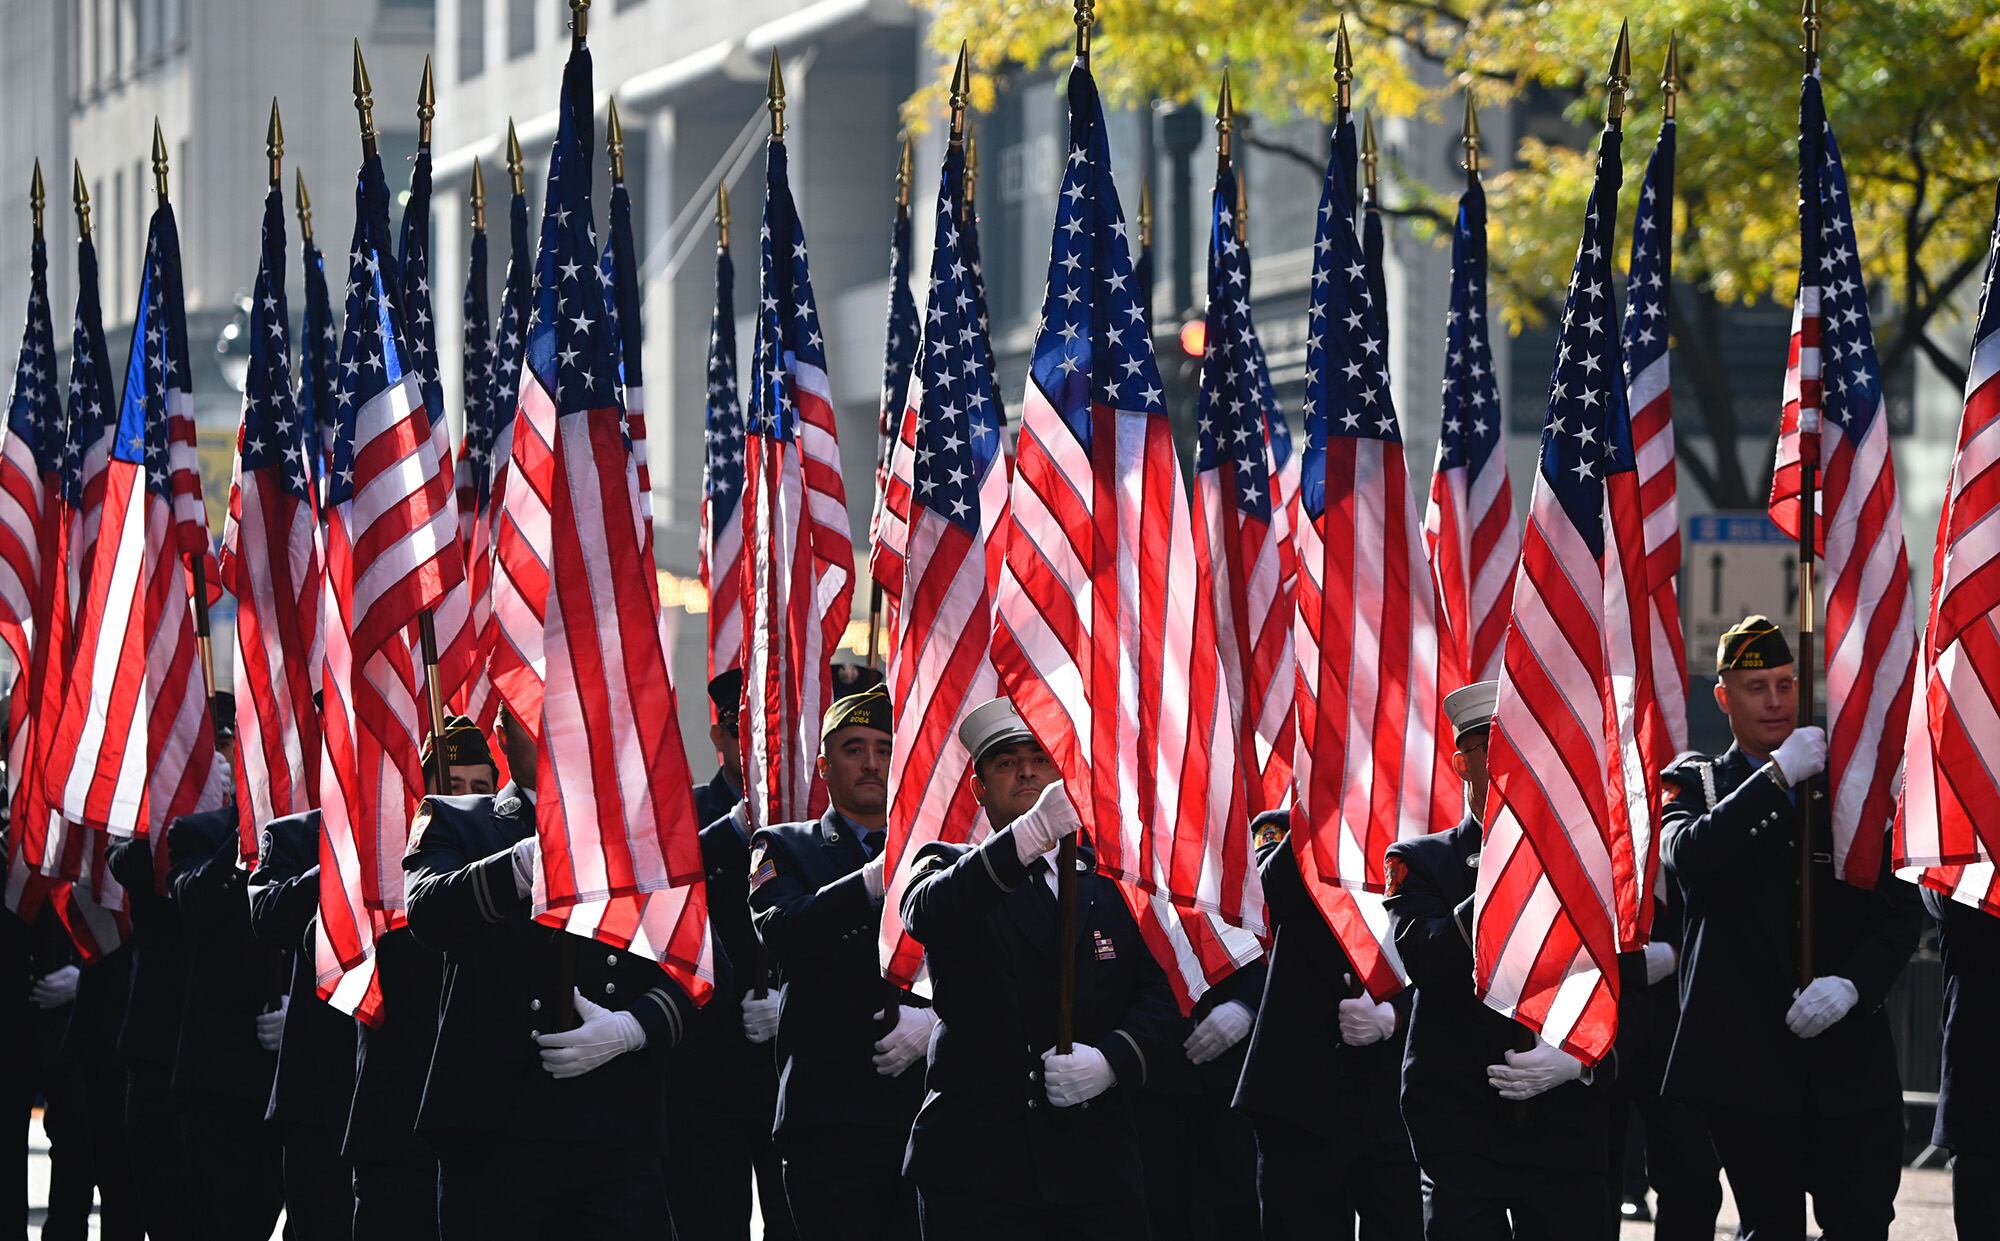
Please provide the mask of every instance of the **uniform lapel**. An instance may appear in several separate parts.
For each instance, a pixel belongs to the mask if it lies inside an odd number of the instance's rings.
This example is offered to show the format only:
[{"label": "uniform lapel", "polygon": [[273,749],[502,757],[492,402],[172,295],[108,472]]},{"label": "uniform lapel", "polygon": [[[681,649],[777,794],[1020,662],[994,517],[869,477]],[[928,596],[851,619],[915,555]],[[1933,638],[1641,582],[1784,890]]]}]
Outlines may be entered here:
[{"label": "uniform lapel", "polygon": [[859,834],[839,816],[837,811],[829,808],[823,815],[819,823],[820,843],[826,863],[835,874],[846,874],[859,869],[867,860],[866,851]]}]

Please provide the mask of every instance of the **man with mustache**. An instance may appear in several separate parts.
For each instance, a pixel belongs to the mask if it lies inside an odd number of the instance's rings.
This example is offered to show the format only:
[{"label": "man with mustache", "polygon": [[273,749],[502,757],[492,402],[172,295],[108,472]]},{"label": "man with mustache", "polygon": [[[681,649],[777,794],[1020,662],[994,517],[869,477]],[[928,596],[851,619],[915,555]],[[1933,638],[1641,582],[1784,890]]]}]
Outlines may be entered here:
[{"label": "man with mustache", "polygon": [[787,980],[776,1038],[780,1080],[774,1135],[797,1234],[804,1241],[916,1241],[915,1193],[900,1175],[904,1145],[925,1089],[922,1062],[934,1022],[931,1011],[881,978],[877,943],[883,897],[888,775],[893,737],[891,701],[880,686],[836,701],[824,716],[819,764],[831,805],[818,820],[763,828],[751,840],[749,898],[753,919],[773,967]]}]

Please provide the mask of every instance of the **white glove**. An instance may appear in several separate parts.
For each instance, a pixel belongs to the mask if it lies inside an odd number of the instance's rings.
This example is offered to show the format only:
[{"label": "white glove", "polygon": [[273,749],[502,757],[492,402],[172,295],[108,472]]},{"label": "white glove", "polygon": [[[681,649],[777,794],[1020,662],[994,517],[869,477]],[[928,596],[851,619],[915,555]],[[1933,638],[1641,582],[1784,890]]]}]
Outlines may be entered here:
[{"label": "white glove", "polygon": [[1535,1049],[1525,1052],[1509,1051],[1505,1053],[1505,1064],[1488,1066],[1489,1085],[1493,1086],[1502,1098],[1514,1101],[1527,1100],[1580,1077],[1583,1071],[1582,1063],[1574,1057],[1538,1039]]},{"label": "white glove", "polygon": [[643,1049],[648,1041],[644,1028],[630,1012],[605,1009],[573,990],[574,1005],[582,1024],[572,1030],[536,1036],[543,1069],[559,1080],[580,1076],[590,1072],[622,1054]]},{"label": "white glove", "polygon": [[264,1050],[275,1052],[280,1047],[289,1007],[289,996],[280,996],[278,1009],[260,1013],[254,1018],[257,1041]]},{"label": "white glove", "polygon": [[871,899],[878,903],[883,900],[885,887],[884,874],[886,851],[867,861],[861,870],[864,885]]},{"label": "white glove", "polygon": [[538,835],[532,834],[514,845],[512,849],[512,869],[517,896],[527,898],[532,890],[534,867],[539,855]]},{"label": "white glove", "polygon": [[1803,1039],[1812,1038],[1822,1033],[1850,1013],[1858,1003],[1858,989],[1850,980],[1836,976],[1819,976],[1797,993],[1786,1015],[1786,1025],[1793,1034]]},{"label": "white glove", "polygon": [[80,969],[74,964],[64,966],[40,978],[31,987],[30,1000],[37,1008],[45,1010],[62,1007],[73,1002],[77,993]]},{"label": "white glove", "polygon": [[1066,835],[1079,829],[1082,821],[1064,791],[1062,780],[1058,780],[1045,787],[1032,807],[1012,823],[1011,828],[1018,858],[1025,865],[1049,851]]},{"label": "white glove", "polygon": [[[931,1009],[902,1004],[897,1008],[894,1027],[874,1044],[876,1054],[871,1058],[879,1075],[895,1078],[925,1056],[936,1019]],[[886,1018],[886,1009],[875,1013],[875,1020]]]},{"label": "white glove", "polygon": [[1777,748],[1771,757],[1786,785],[1792,787],[1825,770],[1828,746],[1824,730],[1815,726],[1803,726],[1795,729]]},{"label": "white glove", "polygon": [[781,985],[768,988],[766,996],[760,1000],[747,992],[742,1001],[742,1020],[745,1036],[752,1044],[763,1044],[774,1038],[779,1028],[785,988]]},{"label": "white glove", "polygon": [[1676,950],[1671,944],[1656,941],[1647,943],[1644,949],[1644,959],[1646,984],[1650,987],[1672,978],[1676,971],[1678,959]]},{"label": "white glove", "polygon": [[1239,1001],[1231,1000],[1218,1006],[1199,1022],[1184,1043],[1184,1051],[1191,1063],[1198,1065],[1207,1063],[1222,1055],[1248,1035],[1254,1024],[1254,1016],[1246,1005]]},{"label": "white glove", "polygon": [[1094,1047],[1077,1043],[1069,1055],[1059,1055],[1052,1049],[1043,1054],[1045,1092],[1051,1103],[1058,1108],[1072,1107],[1096,1098],[1116,1084],[1116,1073],[1102,1053]]},{"label": "white glove", "polygon": [[1368,1046],[1386,1040],[1394,1034],[1398,1018],[1394,1007],[1387,1003],[1377,1003],[1367,995],[1340,1000],[1338,1007],[1338,1021],[1342,1039],[1345,1044],[1356,1047]]}]

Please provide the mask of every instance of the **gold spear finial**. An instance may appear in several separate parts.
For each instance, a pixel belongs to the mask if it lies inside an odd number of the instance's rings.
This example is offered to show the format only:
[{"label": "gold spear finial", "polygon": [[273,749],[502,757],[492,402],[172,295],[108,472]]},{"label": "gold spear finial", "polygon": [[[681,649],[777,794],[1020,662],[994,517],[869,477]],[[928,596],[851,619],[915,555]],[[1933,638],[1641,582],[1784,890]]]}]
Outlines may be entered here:
[{"label": "gold spear finial", "polygon": [[1621,126],[1631,74],[1631,64],[1629,34],[1629,22],[1621,21],[1621,27],[1614,53],[1612,66],[1606,82],[1608,94],[1606,119],[1608,125],[1615,129]]},{"label": "gold spear finial", "polygon": [[275,188],[281,184],[281,169],[284,146],[284,137],[278,99],[274,96],[267,128],[266,152],[269,165],[269,185]]},{"label": "gold spear finial", "polygon": [[511,116],[508,121],[507,156],[507,166],[511,177],[512,193],[518,196],[525,193],[524,168],[524,159],[514,120]]},{"label": "gold spear finial", "polygon": [[1229,70],[1225,65],[1222,74],[1214,125],[1217,132],[1217,152],[1219,163],[1222,167],[1229,167],[1232,153],[1233,107]]},{"label": "gold spear finial", "polygon": [[432,125],[435,114],[435,93],[431,57],[427,54],[425,58],[418,99],[417,114],[419,121],[419,150],[428,150],[432,143]]},{"label": "gold spear finial", "polygon": [[1340,16],[1336,34],[1334,61],[1335,98],[1337,110],[1337,122],[1345,118],[1351,110],[1353,73],[1353,62],[1351,46],[1344,11]]},{"label": "gold spear finial", "polygon": [[482,165],[479,159],[475,156],[472,166],[470,197],[473,229],[478,233],[484,233],[486,226],[485,218],[486,194]]},{"label": "gold spear finial", "polygon": [[302,240],[307,243],[313,242],[312,220],[313,214],[311,200],[302,171],[295,171],[295,207],[300,226]]},{"label": "gold spear finial", "polygon": [[1675,120],[1677,96],[1682,87],[1678,58],[1677,32],[1670,32],[1670,39],[1662,74],[1661,84],[1663,93],[1663,117],[1667,120]]},{"label": "gold spear finial", "polygon": [[34,162],[31,184],[30,200],[34,232],[37,239],[41,238],[44,228],[44,220],[46,201],[45,185],[38,157]]},{"label": "gold spear finial", "polygon": [[88,239],[91,235],[91,212],[89,192],[79,162],[74,162],[73,194],[73,206],[79,225],[82,238]]},{"label": "gold spear finial", "polygon": [[906,132],[901,139],[896,176],[897,192],[897,204],[899,211],[907,211],[910,203],[913,180],[913,143]]},{"label": "gold spear finial", "polygon": [[1153,204],[1149,181],[1142,183],[1140,196],[1139,221],[1141,244],[1142,250],[1151,248],[1153,233]]},{"label": "gold spear finial", "polygon": [[1809,73],[1816,72],[1819,63],[1821,26],[1818,0],[1803,0],[1802,15],[1803,41],[1801,46],[1805,59],[1805,70]]},{"label": "gold spear finial", "polygon": [[1087,66],[1089,62],[1092,30],[1095,23],[1094,4],[1096,0],[1075,0],[1075,23],[1077,28],[1076,43],[1076,58],[1079,63]]},{"label": "gold spear finial", "polygon": [[778,52],[774,47],[771,57],[771,65],[767,87],[767,108],[770,113],[770,139],[775,142],[784,140],[785,91]]},{"label": "gold spear finial", "polygon": [[963,149],[966,111],[969,92],[969,56],[967,43],[962,41],[949,92],[949,142],[952,147]]},{"label": "gold spear finial", "polygon": [[1465,95],[1465,104],[1461,143],[1463,152],[1461,165],[1471,179],[1476,177],[1480,169],[1480,133],[1473,93],[1468,86]]},{"label": "gold spear finial", "polygon": [[730,215],[729,196],[726,183],[718,183],[715,219],[717,227],[719,249],[728,250],[730,243]]},{"label": "gold spear finial", "polygon": [[168,201],[168,180],[169,164],[167,147],[160,123],[156,116],[153,139],[152,162],[157,199],[161,204]]},{"label": "gold spear finial", "polygon": [[1378,182],[1378,152],[1371,114],[1364,111],[1360,153],[1360,160],[1363,172],[1364,206],[1372,208],[1376,205]]},{"label": "gold spear finial", "polygon": [[364,158],[374,158],[378,152],[377,138],[372,109],[372,87],[358,37],[353,44],[352,94],[358,115]]},{"label": "gold spear finial", "polygon": [[625,176],[625,146],[621,119],[615,97],[608,99],[607,130],[607,151],[609,158],[611,179],[615,183],[623,183]]},{"label": "gold spear finial", "polygon": [[580,49],[586,41],[588,12],[592,0],[569,0],[571,12],[572,50]]}]

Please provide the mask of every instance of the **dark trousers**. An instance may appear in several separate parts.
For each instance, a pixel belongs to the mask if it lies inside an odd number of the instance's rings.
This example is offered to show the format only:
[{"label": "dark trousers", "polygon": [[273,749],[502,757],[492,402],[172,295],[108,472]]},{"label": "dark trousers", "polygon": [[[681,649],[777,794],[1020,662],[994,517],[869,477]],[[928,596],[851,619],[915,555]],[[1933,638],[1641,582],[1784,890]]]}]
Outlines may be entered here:
[{"label": "dark trousers", "polygon": [[749,1241],[753,1175],[765,1241],[795,1241],[779,1160],[771,1143],[769,1114],[733,1113],[686,1103],[676,1106],[674,1131],[668,1137],[666,1192],[678,1234],[690,1241]]},{"label": "dark trousers", "polygon": [[146,1236],[152,1241],[198,1241],[203,1235],[197,1205],[188,1188],[192,1184],[191,1155],[181,1139],[177,1104],[169,1088],[167,1070],[156,1066],[134,1065],[125,1083],[122,1134],[129,1133],[131,1148],[145,1153],[130,1164]]},{"label": "dark trousers", "polygon": [[1954,1220],[1959,1241],[1972,1241],[1989,1236],[2000,1217],[2000,1156],[1962,1153],[1953,1157],[1951,1165]]},{"label": "dark trousers", "polygon": [[10,1084],[10,1099],[18,1119],[5,1159],[7,1217],[0,1218],[0,1237],[25,1239],[28,1214],[28,1135],[33,1107],[38,1091],[44,1103],[42,1126],[49,1149],[50,1171],[47,1206],[39,1236],[46,1241],[84,1241],[93,1202],[89,1131],[82,1076],[74,1064],[65,1061],[34,1063],[31,1051],[24,1062],[0,1066],[0,1070],[19,1075]]},{"label": "dark trousers", "polygon": [[1652,1093],[1636,1100],[1642,1121],[1645,1178],[1655,1193],[1653,1235],[1656,1241],[1712,1241],[1722,1203],[1721,1168],[1703,1114],[1696,1108]]},{"label": "dark trousers", "polygon": [[1570,1171],[1499,1164],[1481,1155],[1453,1153],[1433,1158],[1422,1167],[1424,1241],[1606,1241],[1607,1220],[1600,1206],[1611,1192],[1604,1168]]},{"label": "dark trousers", "polygon": [[180,1129],[185,1150],[193,1154],[191,1187],[206,1241],[269,1241],[283,1205],[283,1164],[277,1137],[256,1105],[232,1100],[186,1098],[180,1108]]},{"label": "dark trousers", "polygon": [[668,1208],[662,1159],[657,1152],[633,1152],[617,1147],[557,1143],[512,1137],[448,1143],[439,1155],[439,1241],[567,1241],[571,1238],[590,1238],[594,1241],[671,1241],[676,1235]]},{"label": "dark trousers", "polygon": [[1147,1215],[1142,1203],[1108,1196],[1080,1204],[1045,1205],[1037,1202],[964,1193],[946,1189],[922,1189],[918,1191],[923,1241],[1150,1241]]},{"label": "dark trousers", "polygon": [[1739,1241],[1801,1241],[1806,1235],[1806,1197],[1811,1195],[1815,1220],[1825,1241],[1886,1241],[1900,1179],[1904,1124],[1900,1106],[1850,1116],[1781,1118],[1719,1107],[1707,1110],[1714,1145],[1728,1176],[1740,1219]]},{"label": "dark trousers", "polygon": [[326,1128],[286,1127],[282,1130],[283,1189],[286,1218],[284,1233],[286,1241],[348,1241],[352,1233],[354,1199],[352,1169],[341,1153],[341,1132]]},{"label": "dark trousers", "polygon": [[411,1164],[384,1162],[357,1162],[352,1165],[353,1241],[438,1241],[439,1175],[436,1163]]},{"label": "dark trousers", "polygon": [[143,1234],[142,1203],[135,1188],[135,1163],[132,1152],[137,1148],[137,1137],[129,1133],[125,1120],[126,1075],[119,1069],[109,1066],[85,1064],[80,1074],[84,1137],[89,1149],[88,1176],[98,1187],[100,1203],[100,1236],[106,1241],[140,1241]]},{"label": "dark trousers", "polygon": [[858,1127],[822,1128],[802,1134],[786,1133],[778,1142],[787,1200],[800,1241],[916,1241],[919,1235],[915,1190],[901,1175],[904,1135],[887,1129]]},{"label": "dark trousers", "polygon": [[1145,1177],[1147,1206],[1154,1241],[1257,1241],[1256,1139],[1248,1118],[1230,1108],[1227,1096],[1209,1091],[1194,1097],[1138,1091],[1131,1097]]},{"label": "dark trousers", "polygon": [[1260,1117],[1256,1119],[1257,1185],[1263,1241],[1322,1241],[1359,1237],[1359,1241],[1418,1241],[1423,1232],[1423,1193],[1418,1171],[1406,1139],[1358,1140],[1348,1133],[1329,1139],[1278,1118]]}]

